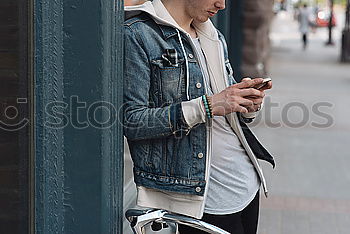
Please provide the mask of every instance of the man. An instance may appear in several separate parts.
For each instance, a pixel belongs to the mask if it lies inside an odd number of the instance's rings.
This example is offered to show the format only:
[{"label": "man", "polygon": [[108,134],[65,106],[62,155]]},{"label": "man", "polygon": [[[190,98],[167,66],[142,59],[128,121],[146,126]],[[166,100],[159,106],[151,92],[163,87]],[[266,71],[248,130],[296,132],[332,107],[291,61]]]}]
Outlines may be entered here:
[{"label": "man", "polygon": [[[234,82],[232,69],[228,59],[226,43],[222,34],[217,31],[209,19],[225,8],[225,0],[155,0],[142,5],[126,8],[125,43],[124,133],[127,138],[134,165],[134,178],[138,192],[137,204],[144,207],[159,208],[202,219],[232,233],[256,233],[259,208],[259,190],[261,183],[267,195],[266,183],[256,158],[264,159],[274,165],[273,158],[259,142],[242,120],[250,122],[260,108],[264,97],[264,90],[272,88],[271,81],[261,90],[253,88],[263,82],[262,78],[254,79],[247,78],[239,83]],[[197,231],[180,225],[180,233],[197,233]]]},{"label": "man", "polygon": [[307,4],[304,4],[302,8],[300,9],[298,17],[299,24],[299,28],[302,38],[303,47],[304,51],[307,47],[308,43],[308,35],[310,28],[310,12],[308,8]]}]

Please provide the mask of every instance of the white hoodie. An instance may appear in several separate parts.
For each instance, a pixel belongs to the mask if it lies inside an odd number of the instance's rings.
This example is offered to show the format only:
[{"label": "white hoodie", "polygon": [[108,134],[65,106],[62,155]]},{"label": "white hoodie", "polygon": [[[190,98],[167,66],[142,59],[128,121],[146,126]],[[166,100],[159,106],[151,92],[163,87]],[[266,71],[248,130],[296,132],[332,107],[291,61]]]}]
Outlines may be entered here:
[{"label": "white hoodie", "polygon": [[[203,215],[206,193],[202,196],[182,194],[157,190],[138,186],[138,194],[137,205],[144,207],[158,208],[199,218]],[[211,85],[214,93],[218,93],[225,89],[228,85],[226,75],[223,46],[218,36],[217,30],[210,20],[203,23],[193,23],[200,40],[203,52],[206,56]],[[125,7],[126,19],[143,12],[147,12],[153,18],[156,23],[173,27],[182,32],[190,38],[189,34],[179,26],[166,9],[161,0],[153,0],[153,2],[148,1],[141,5],[135,6]],[[254,154],[250,148],[247,141],[244,136],[235,112],[226,116],[227,121],[229,122],[231,127],[238,137],[257,171],[260,179],[262,183],[265,194],[267,197],[267,189],[265,179],[263,175],[262,170]],[[183,113],[187,123],[191,127],[199,123],[205,122],[205,112],[202,107],[201,97],[182,103]],[[206,175],[206,180],[208,182],[210,158],[211,132],[208,135],[208,155]],[[254,117],[255,113],[248,113],[245,117]],[[195,45],[192,44],[193,51],[195,51]]]}]

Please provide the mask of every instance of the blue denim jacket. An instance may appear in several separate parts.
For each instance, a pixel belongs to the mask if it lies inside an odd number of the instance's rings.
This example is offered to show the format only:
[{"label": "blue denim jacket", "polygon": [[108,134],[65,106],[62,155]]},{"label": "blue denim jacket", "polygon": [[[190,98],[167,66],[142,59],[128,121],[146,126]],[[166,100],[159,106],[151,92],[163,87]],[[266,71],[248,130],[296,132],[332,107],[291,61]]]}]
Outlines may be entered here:
[{"label": "blue denim jacket", "polygon": [[[193,56],[194,52],[186,36],[173,27],[157,24],[147,13],[143,13],[126,21],[124,25],[125,31],[124,119],[124,133],[127,139],[134,165],[134,180],[137,185],[168,191],[203,196],[206,182],[205,180],[207,143],[206,124],[200,124],[190,129],[185,120],[182,111],[181,102],[193,99],[202,96],[205,92],[204,85],[200,87],[196,86],[197,82],[203,84],[203,77],[199,64]],[[223,44],[229,84],[235,83],[231,66],[228,60],[226,43],[223,36],[219,32],[219,37]],[[261,158],[273,163],[273,159],[254,137],[253,143],[257,149],[253,150]],[[189,75],[189,80],[186,80],[186,65],[184,56],[187,56]],[[250,132],[247,126],[242,122],[243,131]],[[197,157],[198,153],[203,153],[205,157]],[[183,52],[181,42],[183,45],[186,53]],[[181,33],[181,41],[178,37]],[[169,50],[173,56],[169,55]]]}]

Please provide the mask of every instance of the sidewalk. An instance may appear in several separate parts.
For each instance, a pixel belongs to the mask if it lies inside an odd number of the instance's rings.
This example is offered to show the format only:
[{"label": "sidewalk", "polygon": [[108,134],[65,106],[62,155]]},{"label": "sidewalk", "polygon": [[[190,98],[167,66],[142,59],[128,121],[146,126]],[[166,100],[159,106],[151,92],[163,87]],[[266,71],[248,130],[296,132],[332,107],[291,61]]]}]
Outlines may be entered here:
[{"label": "sidewalk", "polygon": [[[269,68],[274,87],[269,93],[268,100],[271,104],[267,103],[261,115],[262,119],[257,126],[253,127],[254,131],[275,157],[277,165],[273,171],[269,165],[263,163],[264,168],[270,190],[268,199],[261,198],[262,205],[259,229],[259,234],[345,234],[350,233],[350,152],[348,148],[350,141],[350,64],[339,64],[340,48],[340,26],[335,30],[334,35],[335,47],[325,47],[324,43],[327,39],[327,29],[318,29],[316,33],[310,35],[310,46],[303,52],[297,24],[289,14],[279,14],[275,20],[271,31],[272,51]],[[337,22],[342,23],[342,16]]]}]

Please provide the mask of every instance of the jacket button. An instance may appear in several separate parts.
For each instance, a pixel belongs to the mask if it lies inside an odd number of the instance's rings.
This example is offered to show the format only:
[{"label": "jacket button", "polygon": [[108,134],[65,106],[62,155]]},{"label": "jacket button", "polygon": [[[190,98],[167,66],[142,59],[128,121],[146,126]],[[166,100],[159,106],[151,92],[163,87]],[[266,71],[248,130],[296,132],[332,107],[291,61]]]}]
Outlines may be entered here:
[{"label": "jacket button", "polygon": [[200,89],[202,87],[201,83],[197,82],[199,83],[196,83],[196,88]]},{"label": "jacket button", "polygon": [[188,57],[191,59],[195,58],[194,57],[194,55],[190,53],[189,55],[188,53]]},{"label": "jacket button", "polygon": [[200,187],[196,187],[195,190],[197,193],[201,192],[201,188]]},{"label": "jacket button", "polygon": [[198,153],[197,157],[201,159],[202,157],[203,159],[204,154],[202,153]]}]

